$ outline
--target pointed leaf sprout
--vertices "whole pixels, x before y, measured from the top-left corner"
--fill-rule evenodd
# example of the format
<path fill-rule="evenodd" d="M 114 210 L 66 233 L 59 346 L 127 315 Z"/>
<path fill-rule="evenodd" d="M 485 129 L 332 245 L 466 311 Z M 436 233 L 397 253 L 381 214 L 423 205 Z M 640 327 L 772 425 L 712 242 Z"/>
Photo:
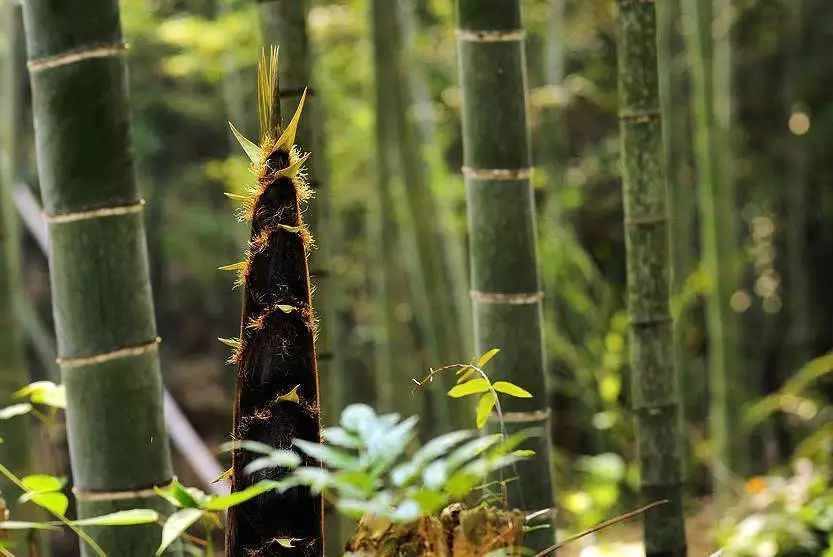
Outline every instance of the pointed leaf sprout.
<path fill-rule="evenodd" d="M 229 125 L 233 134 L 243 149 L 247 156 L 253 164 L 260 164 L 262 154 L 260 147 L 248 139 L 239 132 L 230 121 Z"/>

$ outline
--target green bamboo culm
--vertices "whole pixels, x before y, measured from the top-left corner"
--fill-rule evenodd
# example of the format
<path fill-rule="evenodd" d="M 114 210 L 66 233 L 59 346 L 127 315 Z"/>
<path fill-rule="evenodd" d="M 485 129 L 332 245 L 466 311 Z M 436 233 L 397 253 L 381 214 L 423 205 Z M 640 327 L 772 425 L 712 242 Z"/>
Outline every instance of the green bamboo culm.
<path fill-rule="evenodd" d="M 154 507 L 167 511 L 152 487 L 170 483 L 172 475 L 162 407 L 162 388 L 142 214 L 143 203 L 137 190 L 132 156 L 126 66 L 117 0 L 34 0 L 25 2 L 23 8 L 33 99 L 38 167 L 44 208 L 49 226 L 52 300 L 62 378 L 67 394 L 67 424 L 78 515 L 84 517 L 133 508 Z M 89 532 L 108 555 L 145 557 L 153 554 L 160 541 L 160 529 L 155 525 L 91 530 Z"/>
<path fill-rule="evenodd" d="M 480 0 L 458 0 L 458 51 L 462 104 L 464 164 L 468 201 L 472 296 L 476 349 L 481 353 L 492 348 L 502 349 L 495 359 L 496 378 L 509 379 L 536 395 L 533 399 L 506 399 L 503 404 L 504 420 L 509 433 L 531 427 L 541 427 L 535 458 L 518 464 L 516 480 L 507 485 L 509 505 L 530 512 L 553 508 L 554 495 L 551 474 L 550 412 L 546 404 L 548 390 L 544 369 L 541 301 L 542 297 L 536 249 L 536 228 L 531 183 L 529 136 L 527 120 L 524 30 L 518 0 L 493 0 L 486 5 Z M 553 543 L 554 528 L 533 530 L 525 537 L 525 545 L 539 551 Z"/>
<path fill-rule="evenodd" d="M 686 556 L 686 545 L 682 498 L 681 447 L 678 395 L 673 356 L 672 321 L 669 309 L 669 279 L 670 267 L 662 127 L 658 85 L 656 13 L 654 2 L 619 0 L 620 20 L 619 69 L 620 124 L 625 218 L 632 383 L 632 405 L 636 418 L 641 476 L 641 492 L 645 504 L 666 499 L 666 504 L 647 511 L 644 518 L 645 551 L 648 557 Z"/>
<path fill-rule="evenodd" d="M 20 324 L 18 303 L 22 297 L 20 240 L 19 232 L 11 194 L 19 173 L 19 165 L 22 158 L 22 147 L 19 138 L 22 127 L 22 81 L 23 77 L 21 59 L 24 55 L 20 7 L 6 0 L 0 7 L 5 42 L 2 52 L 2 82 L 0 116 L 0 190 L 0 355 L 0 405 L 11 404 L 13 392 L 29 382 Z M 17 474 L 30 472 L 32 457 L 26 417 L 0 421 L 0 462 Z M 19 494 L 15 486 L 4 479 L 0 484 L 0 495 L 8 505 L 13 504 Z"/>
<path fill-rule="evenodd" d="M 720 133 L 716 113 L 716 92 L 719 87 L 730 89 L 729 68 L 722 70 L 722 79 L 715 79 L 715 36 L 725 42 L 720 52 L 730 49 L 728 27 L 721 33 L 714 35 L 713 7 L 709 1 L 685 0 L 683 20 L 691 24 L 686 34 L 692 67 L 692 99 L 694 119 L 694 143 L 697 172 L 697 194 L 700 222 L 701 260 L 702 270 L 710 278 L 710 289 L 706 301 L 706 319 L 708 342 L 710 436 L 712 445 L 712 475 L 718 502 L 722 504 L 728 496 L 732 472 L 738 469 L 737 458 L 741 450 L 733 450 L 731 445 L 743 446 L 741 439 L 730 440 L 730 429 L 740 402 L 737 395 L 740 386 L 737 338 L 737 318 L 731 307 L 731 297 L 737 284 L 734 261 L 737 248 L 730 167 L 725 160 L 729 157 L 728 122 L 731 105 L 730 90 L 721 94 L 721 120 L 725 129 Z M 728 65 L 730 60 L 722 60 L 722 64 Z"/>

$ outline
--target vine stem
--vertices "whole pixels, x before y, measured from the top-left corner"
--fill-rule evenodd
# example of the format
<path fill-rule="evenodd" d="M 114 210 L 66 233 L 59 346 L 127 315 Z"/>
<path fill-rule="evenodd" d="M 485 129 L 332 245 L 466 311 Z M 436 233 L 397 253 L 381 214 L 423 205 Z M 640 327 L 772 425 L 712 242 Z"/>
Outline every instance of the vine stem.
<path fill-rule="evenodd" d="M 569 537 L 562 541 L 546 549 L 535 554 L 534 557 L 543 557 L 552 553 L 567 544 L 599 531 L 608 527 L 635 517 L 651 509 L 668 503 L 668 500 L 659 500 L 619 516 L 603 522 L 589 529 Z"/>

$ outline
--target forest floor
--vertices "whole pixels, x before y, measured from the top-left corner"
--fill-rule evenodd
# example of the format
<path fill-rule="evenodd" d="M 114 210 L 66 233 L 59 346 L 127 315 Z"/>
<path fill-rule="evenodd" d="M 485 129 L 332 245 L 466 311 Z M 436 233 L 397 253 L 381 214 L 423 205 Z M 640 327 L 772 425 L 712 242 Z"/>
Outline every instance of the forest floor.
<path fill-rule="evenodd" d="M 617 525 L 601 531 L 593 536 L 575 542 L 566 546 L 558 552 L 559 557 L 644 557 L 641 527 L 638 521 L 633 521 Z M 712 532 L 714 523 L 710 505 L 705 503 L 700 506 L 697 513 L 687 518 L 686 525 L 689 557 L 708 557 L 717 549 L 714 545 Z"/>

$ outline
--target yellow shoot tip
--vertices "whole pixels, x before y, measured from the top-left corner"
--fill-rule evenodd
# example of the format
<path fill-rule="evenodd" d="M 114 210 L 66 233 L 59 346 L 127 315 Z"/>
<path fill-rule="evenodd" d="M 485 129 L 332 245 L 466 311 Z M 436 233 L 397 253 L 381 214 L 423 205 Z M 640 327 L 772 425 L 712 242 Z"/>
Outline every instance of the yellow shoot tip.
<path fill-rule="evenodd" d="M 307 89 L 305 88 L 300 100 L 297 108 L 290 122 L 276 143 L 276 150 L 283 149 L 287 151 L 294 145 L 298 126 L 307 95 Z"/>
<path fill-rule="evenodd" d="M 303 166 L 310 156 L 310 152 L 301 157 L 296 161 L 292 164 L 276 172 L 276 178 L 286 177 L 293 178 L 300 172 Z"/>
<path fill-rule="evenodd" d="M 224 194 L 228 199 L 239 202 L 245 203 L 251 200 L 251 197 L 246 195 L 237 194 L 229 192 L 224 192 Z"/>
<path fill-rule="evenodd" d="M 241 342 L 239 339 L 235 339 L 218 337 L 218 341 L 227 346 L 236 350 L 241 347 Z"/>
<path fill-rule="evenodd" d="M 229 125 L 233 134 L 243 149 L 247 156 L 253 164 L 258 164 L 261 158 L 261 150 L 259 146 L 255 144 L 240 133 L 230 121 Z"/>
<path fill-rule="evenodd" d="M 241 271 L 245 269 L 248 262 L 244 260 L 233 264 L 218 267 L 218 270 L 227 271 Z"/>

